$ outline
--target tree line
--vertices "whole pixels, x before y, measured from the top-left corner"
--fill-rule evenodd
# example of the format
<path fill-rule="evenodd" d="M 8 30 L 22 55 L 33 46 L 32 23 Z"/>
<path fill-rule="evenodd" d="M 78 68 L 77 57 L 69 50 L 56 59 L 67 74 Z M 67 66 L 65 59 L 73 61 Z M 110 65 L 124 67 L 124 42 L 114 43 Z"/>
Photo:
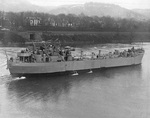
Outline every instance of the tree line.
<path fill-rule="evenodd" d="M 126 32 L 132 32 L 136 31 L 145 32 L 150 31 L 150 20 L 148 21 L 144 20 L 138 21 L 134 19 L 122 19 L 118 18 L 118 19 L 107 16 L 100 17 L 96 16 L 92 16 L 92 17 L 87 16 L 82 13 L 80 15 L 68 14 L 67 15 L 63 14 L 53 15 L 53 14 L 34 12 L 20 12 L 16 13 L 12 12 L 6 12 L 0 11 L 0 26 L 3 27 L 9 28 L 9 29 L 14 31 L 15 30 L 19 31 L 24 30 L 39 30 L 46 31 L 50 30 L 57 31 L 100 31 L 107 31 Z"/>

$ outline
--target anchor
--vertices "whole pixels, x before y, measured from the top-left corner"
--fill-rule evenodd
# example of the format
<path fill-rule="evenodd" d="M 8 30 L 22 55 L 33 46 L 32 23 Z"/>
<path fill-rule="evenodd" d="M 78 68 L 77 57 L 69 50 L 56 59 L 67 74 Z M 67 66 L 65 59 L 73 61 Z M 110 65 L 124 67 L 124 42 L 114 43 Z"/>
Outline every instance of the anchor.
<path fill-rule="evenodd" d="M 93 73 L 93 72 L 90 68 L 90 71 L 87 73 Z"/>
<path fill-rule="evenodd" d="M 73 72 L 72 76 L 76 76 L 80 74 L 77 73 L 77 71 L 73 71 Z"/>
<path fill-rule="evenodd" d="M 26 77 L 22 76 L 18 77 L 17 76 L 14 80 L 26 79 Z"/>

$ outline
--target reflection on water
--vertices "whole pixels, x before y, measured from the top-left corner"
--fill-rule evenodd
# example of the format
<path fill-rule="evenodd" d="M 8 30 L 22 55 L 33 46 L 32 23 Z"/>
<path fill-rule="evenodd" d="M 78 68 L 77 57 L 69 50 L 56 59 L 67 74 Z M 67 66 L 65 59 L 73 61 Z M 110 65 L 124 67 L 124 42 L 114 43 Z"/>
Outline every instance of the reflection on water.
<path fill-rule="evenodd" d="M 13 99 L 13 96 L 20 100 L 18 101 L 24 101 L 25 99 L 46 101 L 53 100 L 53 102 L 58 102 L 60 96 L 65 94 L 69 94 L 70 90 L 72 87 L 73 86 L 79 86 L 85 83 L 91 83 L 97 81 L 106 81 L 106 79 L 110 79 L 108 81 L 110 82 L 117 78 L 118 80 L 123 78 L 125 79 L 129 79 L 126 81 L 123 80 L 123 82 L 124 83 L 119 83 L 122 86 L 126 87 L 126 84 L 129 86 L 133 84 L 138 84 L 137 82 L 138 78 L 140 83 L 141 75 L 141 65 L 137 65 L 137 66 L 126 67 L 116 68 L 106 69 L 100 70 L 96 70 L 92 71 L 95 73 L 91 74 L 84 73 L 78 76 L 64 76 L 44 77 L 28 78 L 20 80 L 12 81 L 9 82 L 7 88 L 8 86 L 8 95 L 12 97 L 9 99 Z M 135 83 L 134 80 L 134 79 L 136 79 Z M 125 84 L 124 82 L 128 82 L 126 83 Z M 132 73 L 132 77 L 131 75 Z"/>
<path fill-rule="evenodd" d="M 42 77 L 44 78 L 36 78 L 19 80 L 10 82 L 8 88 L 8 94 L 16 97 L 16 95 L 19 100 L 20 98 L 20 101 L 24 101 L 25 99 L 34 100 L 40 100 L 44 102 L 48 101 L 50 99 L 54 101 L 52 102 L 57 102 L 59 100 L 59 96 L 62 94 L 67 94 L 69 92 L 71 85 L 66 77 L 49 78 L 48 78 Z"/>
<path fill-rule="evenodd" d="M 124 118 L 146 118 L 150 117 L 150 83 L 149 79 L 150 67 L 148 64 L 150 57 L 150 48 L 146 45 L 145 47 L 146 51 L 145 55 L 143 59 L 142 65 L 104 69 L 94 70 L 92 74 L 86 73 L 88 72 L 81 73 L 77 76 L 66 75 L 58 76 L 52 76 L 28 77 L 25 79 L 18 79 L 11 77 L 6 71 L 5 75 L 0 77 L 0 91 L 1 95 L 0 100 L 0 117 L 9 118 L 86 118 Z M 3 60 L 5 58 L 2 56 Z M 0 69 L 3 70 L 3 68 Z"/>
<path fill-rule="evenodd" d="M 94 100 L 96 96 L 103 101 L 105 99 L 109 102 L 115 100 L 113 107 L 117 101 L 114 99 L 123 99 L 124 102 L 124 98 L 127 94 L 128 97 L 132 94 L 140 89 L 141 88 L 138 87 L 142 85 L 141 78 L 141 65 L 138 66 L 106 69 L 100 70 L 95 70 L 93 74 L 81 74 L 77 76 L 45 77 L 29 78 L 21 80 L 12 81 L 7 84 L 8 89 L 7 92 L 7 96 L 9 100 L 10 101 L 16 104 L 18 108 L 24 111 L 29 112 L 33 111 L 36 112 L 32 109 L 40 109 L 42 108 L 47 110 L 51 109 L 54 110 L 61 110 L 66 109 L 67 111 L 71 108 L 65 108 L 68 104 L 69 103 L 69 107 L 71 107 L 72 100 L 74 101 L 75 99 L 75 103 L 79 104 L 83 102 L 83 103 L 87 104 L 86 102 L 90 102 L 88 104 L 91 104 L 92 100 Z M 84 106 L 84 108 L 89 107 L 91 106 L 89 105 L 83 106 L 78 105 L 80 106 L 73 108 L 71 112 L 76 111 L 79 115 L 83 114 L 75 110 L 82 108 Z M 107 105 L 106 103 L 104 104 L 102 103 L 98 100 L 101 104 L 103 106 Z M 102 107 L 96 106 L 97 107 L 95 110 Z M 79 94 L 77 98 L 74 95 Z M 113 98 L 114 94 L 117 97 Z M 118 96 L 118 92 L 122 95 L 120 96 L 119 94 Z M 96 93 L 100 95 L 97 96 Z M 83 110 L 85 113 L 86 111 Z M 92 113 L 91 111 L 90 114 Z"/>

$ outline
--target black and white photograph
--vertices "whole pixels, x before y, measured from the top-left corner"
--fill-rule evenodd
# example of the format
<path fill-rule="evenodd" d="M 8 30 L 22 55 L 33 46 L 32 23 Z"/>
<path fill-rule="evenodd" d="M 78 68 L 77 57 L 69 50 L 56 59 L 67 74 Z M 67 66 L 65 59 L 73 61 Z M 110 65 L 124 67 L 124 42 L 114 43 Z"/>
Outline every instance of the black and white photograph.
<path fill-rule="evenodd" d="M 0 118 L 150 118 L 150 0 L 0 0 Z"/>

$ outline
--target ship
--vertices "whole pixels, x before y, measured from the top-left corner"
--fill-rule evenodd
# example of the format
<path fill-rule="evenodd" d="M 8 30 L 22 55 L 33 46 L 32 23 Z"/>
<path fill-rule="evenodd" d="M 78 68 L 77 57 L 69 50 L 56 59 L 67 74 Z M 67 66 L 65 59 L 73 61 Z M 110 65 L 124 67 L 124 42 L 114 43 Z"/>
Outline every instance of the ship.
<path fill-rule="evenodd" d="M 7 55 L 7 67 L 9 70 L 11 75 L 27 75 L 46 74 L 61 73 L 70 72 L 77 73 L 78 71 L 87 70 L 90 72 L 94 69 L 106 68 L 117 67 L 128 66 L 141 64 L 144 53 L 144 49 L 142 48 L 137 48 L 137 49 L 133 47 L 129 49 L 123 50 L 124 51 L 115 50 L 106 54 L 102 54 L 102 50 L 98 50 L 98 54 L 95 54 L 93 51 L 90 56 L 85 55 L 83 51 L 81 49 L 81 52 L 79 56 L 73 56 L 72 53 L 75 49 L 69 46 L 63 47 L 59 45 L 52 44 L 44 42 L 39 43 L 37 42 L 32 42 L 27 48 L 18 52 L 16 57 L 10 57 L 9 59 Z"/>

